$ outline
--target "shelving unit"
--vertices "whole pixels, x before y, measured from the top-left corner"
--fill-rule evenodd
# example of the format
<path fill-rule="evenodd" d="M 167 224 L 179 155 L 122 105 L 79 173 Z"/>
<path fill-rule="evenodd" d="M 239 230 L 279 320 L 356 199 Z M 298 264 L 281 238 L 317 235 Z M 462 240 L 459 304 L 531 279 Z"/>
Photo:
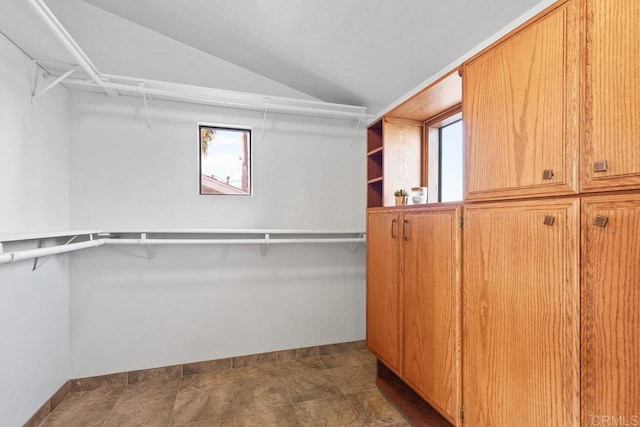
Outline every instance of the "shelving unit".
<path fill-rule="evenodd" d="M 368 128 L 367 137 L 367 207 L 379 207 L 383 206 L 383 181 L 384 177 L 383 144 L 383 120 L 379 120 Z"/>
<path fill-rule="evenodd" d="M 424 138 L 424 123 L 443 113 L 459 108 L 462 98 L 462 79 L 459 71 L 456 67 L 399 105 L 395 107 L 368 127 L 367 138 L 367 207 L 371 208 L 389 206 L 393 205 L 393 191 L 399 188 L 409 189 L 418 186 L 428 186 L 425 166 L 428 156 L 423 152 Z"/>

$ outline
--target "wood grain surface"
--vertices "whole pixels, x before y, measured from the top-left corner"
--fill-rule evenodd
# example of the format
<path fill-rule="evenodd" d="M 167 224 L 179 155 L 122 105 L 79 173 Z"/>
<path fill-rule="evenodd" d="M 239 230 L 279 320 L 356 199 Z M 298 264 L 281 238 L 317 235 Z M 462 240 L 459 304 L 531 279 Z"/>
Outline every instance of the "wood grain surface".
<path fill-rule="evenodd" d="M 399 189 L 404 189 L 410 192 L 412 187 L 417 187 L 421 185 L 421 160 L 422 138 L 422 124 L 413 122 L 396 120 L 387 118 L 383 123 L 384 156 L 383 160 L 384 170 L 383 194 L 384 200 L 384 206 L 395 206 L 394 192 Z"/>
<path fill-rule="evenodd" d="M 573 426 L 579 423 L 579 264 L 578 199 L 552 201 L 517 202 L 465 207 L 463 238 L 464 267 L 463 304 L 463 398 L 466 426 Z M 544 225 L 546 216 L 553 217 L 553 225 Z"/>
<path fill-rule="evenodd" d="M 465 129 L 466 168 L 465 193 L 468 200 L 513 198 L 529 195 L 577 193 L 577 146 L 579 134 L 579 41 L 577 0 L 567 2 L 464 65 L 463 77 L 464 92 L 463 101 L 463 114 Z M 543 179 L 543 170 L 553 169 L 553 179 Z"/>
<path fill-rule="evenodd" d="M 378 211 L 367 213 L 367 257 L 366 290 L 366 332 L 367 346 L 369 350 L 399 375 L 402 375 L 401 332 L 400 293 L 399 286 L 399 270 L 398 263 L 400 262 L 399 245 L 401 238 L 399 231 L 400 216 L 398 212 Z M 396 237 L 392 237 L 392 231 Z"/>
<path fill-rule="evenodd" d="M 586 0 L 586 4 L 585 131 L 582 153 L 582 190 L 593 191 L 616 188 L 620 189 L 640 187 L 640 82 L 637 75 L 640 64 L 640 2 L 628 0 Z M 608 161 L 608 169 L 603 172 L 594 172 L 594 162 Z"/>
<path fill-rule="evenodd" d="M 404 380 L 429 403 L 454 424 L 458 423 L 460 403 L 460 334 L 460 259 L 461 231 L 458 222 L 461 211 L 459 207 L 449 207 L 406 213 L 402 221 L 406 221 L 407 238 L 404 242 L 404 355 Z"/>
<path fill-rule="evenodd" d="M 637 241 L 640 234 L 640 195 L 635 195 L 583 198 L 582 231 L 582 260 L 583 266 L 582 289 L 582 419 L 585 426 L 597 425 L 602 422 L 602 416 L 612 416 L 627 423 L 617 425 L 640 425 L 640 246 Z M 606 217 L 608 221 L 605 227 L 594 225 L 596 216 Z"/>

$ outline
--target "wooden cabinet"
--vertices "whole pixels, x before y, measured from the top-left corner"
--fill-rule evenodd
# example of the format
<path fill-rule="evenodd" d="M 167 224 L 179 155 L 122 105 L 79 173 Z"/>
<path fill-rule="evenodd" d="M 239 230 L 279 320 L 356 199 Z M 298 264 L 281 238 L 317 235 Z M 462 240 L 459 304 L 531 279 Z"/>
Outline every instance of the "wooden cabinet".
<path fill-rule="evenodd" d="M 579 425 L 579 267 L 578 200 L 567 200 L 505 203 L 465 207 L 463 237 L 464 268 L 463 303 L 463 396 L 465 424 L 471 426 L 506 426 L 510 425 L 557 426 Z"/>
<path fill-rule="evenodd" d="M 402 282 L 404 289 L 403 295 L 404 331 L 404 361 L 403 378 L 415 391 L 452 423 L 457 424 L 460 406 L 460 350 L 459 346 L 460 310 L 460 229 L 459 225 L 460 207 L 443 207 L 405 213 L 401 223 L 404 228 L 403 251 L 404 256 Z"/>
<path fill-rule="evenodd" d="M 585 113 L 585 130 L 582 151 L 582 190 L 595 191 L 606 189 L 640 188 L 640 83 L 637 77 L 637 71 L 640 67 L 640 2 L 631 0 L 586 0 L 586 22 Z"/>
<path fill-rule="evenodd" d="M 470 200 L 515 198 L 526 196 L 577 193 L 577 147 L 579 132 L 579 13 L 577 0 L 571 0 L 560 5 L 465 64 L 463 70 L 463 120 L 465 127 L 466 168 L 465 198 Z"/>
<path fill-rule="evenodd" d="M 460 207 L 450 205 L 431 208 L 410 208 L 402 210 L 369 210 L 367 222 L 367 345 L 370 351 L 453 424 L 459 423 L 460 393 L 460 258 L 461 244 L 459 227 Z"/>
<path fill-rule="evenodd" d="M 640 424 L 640 244 L 640 128 L 640 84 L 636 77 L 640 64 L 640 0 L 560 0 L 541 14 L 465 63 L 462 68 L 463 89 L 462 110 L 465 133 L 465 194 L 464 229 L 456 228 L 457 208 L 370 210 L 368 215 L 367 322 L 369 348 L 407 384 L 451 422 L 461 424 L 457 409 L 463 404 L 465 426 L 535 425 L 635 425 Z M 385 149 L 369 148 L 369 170 L 372 187 L 380 194 L 375 205 L 390 204 L 394 189 L 406 187 L 418 170 L 408 167 L 415 155 L 400 149 L 393 154 L 393 141 L 418 140 L 417 126 L 387 118 L 377 123 L 371 141 L 380 133 Z M 420 100 L 431 99 L 423 94 L 389 112 L 416 119 Z M 463 260 L 458 249 L 461 232 Z M 456 294 L 462 275 L 462 294 Z M 588 194 L 617 191 L 616 195 Z M 456 337 L 461 322 L 461 338 Z"/>
<path fill-rule="evenodd" d="M 398 264 L 400 260 L 399 246 L 401 237 L 398 236 L 400 215 L 398 211 L 372 211 L 367 216 L 367 263 L 366 280 L 367 284 L 366 297 L 366 337 L 368 349 L 398 375 L 402 373 L 400 292 L 398 275 L 400 271 Z"/>
<path fill-rule="evenodd" d="M 603 416 L 615 417 L 617 425 L 638 425 L 640 418 L 640 248 L 637 238 L 640 234 L 640 195 L 632 195 L 585 198 L 583 202 L 582 243 L 582 260 L 583 266 L 582 289 L 582 421 L 584 426 L 601 425 Z"/>

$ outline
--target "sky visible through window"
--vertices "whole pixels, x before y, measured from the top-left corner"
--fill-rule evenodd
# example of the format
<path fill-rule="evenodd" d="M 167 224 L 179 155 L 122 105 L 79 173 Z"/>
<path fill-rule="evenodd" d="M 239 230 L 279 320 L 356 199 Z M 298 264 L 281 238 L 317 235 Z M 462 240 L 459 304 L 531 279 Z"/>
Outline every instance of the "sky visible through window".
<path fill-rule="evenodd" d="M 244 131 L 237 131 L 217 128 L 212 138 L 207 151 L 207 154 L 202 156 L 202 174 L 212 177 L 217 180 L 227 183 L 232 186 L 238 188 L 242 188 L 243 159 Z"/>
<path fill-rule="evenodd" d="M 440 152 L 441 159 L 440 170 L 440 202 L 461 201 L 463 197 L 463 186 L 462 182 L 463 176 L 463 154 L 462 121 L 460 120 L 440 128 L 440 141 L 441 145 Z"/>

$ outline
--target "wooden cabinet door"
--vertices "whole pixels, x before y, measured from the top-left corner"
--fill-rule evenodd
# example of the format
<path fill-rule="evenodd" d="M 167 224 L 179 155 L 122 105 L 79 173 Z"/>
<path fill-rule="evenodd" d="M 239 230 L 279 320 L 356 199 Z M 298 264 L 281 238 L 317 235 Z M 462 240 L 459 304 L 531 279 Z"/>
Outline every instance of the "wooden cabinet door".
<path fill-rule="evenodd" d="M 567 200 L 505 203 L 465 208 L 463 236 L 464 269 L 463 276 L 463 399 L 465 424 L 472 426 L 573 426 L 579 423 L 579 263 L 578 200 Z"/>
<path fill-rule="evenodd" d="M 586 33 L 585 132 L 582 159 L 582 189 L 595 191 L 606 188 L 640 188 L 640 84 L 637 71 L 640 67 L 640 2 L 633 0 L 586 0 Z M 606 168 L 601 167 L 605 160 Z"/>
<path fill-rule="evenodd" d="M 429 403 L 454 424 L 458 424 L 460 401 L 459 331 L 460 309 L 460 207 L 444 207 L 404 214 L 403 225 L 406 231 L 403 244 L 404 262 L 403 276 L 404 292 L 404 380 Z"/>
<path fill-rule="evenodd" d="M 399 189 L 404 189 L 408 191 L 413 187 L 421 186 L 421 157 L 422 135 L 422 123 L 399 119 L 385 118 L 383 122 L 383 167 L 384 171 L 383 190 L 384 206 L 395 206 L 394 192 Z"/>
<path fill-rule="evenodd" d="M 582 386 L 582 420 L 584 426 L 603 425 L 603 416 L 612 417 L 618 425 L 640 425 L 640 246 L 637 241 L 640 234 L 640 195 L 587 198 L 583 200 L 582 247 Z"/>
<path fill-rule="evenodd" d="M 398 212 L 380 211 L 370 211 L 367 215 L 367 247 L 366 288 L 366 337 L 368 349 L 379 359 L 397 374 L 401 376 L 401 328 L 399 276 L 399 243 L 401 238 L 399 234 L 400 216 Z"/>
<path fill-rule="evenodd" d="M 465 180 L 465 199 L 502 199 L 533 195 L 568 194 L 577 193 L 577 153 L 579 106 L 579 41 L 577 0 L 571 0 L 556 8 L 479 56 L 466 63 L 463 70 L 463 120 L 465 128 L 466 169 Z M 547 178 L 544 173 L 547 169 L 553 172 Z"/>

